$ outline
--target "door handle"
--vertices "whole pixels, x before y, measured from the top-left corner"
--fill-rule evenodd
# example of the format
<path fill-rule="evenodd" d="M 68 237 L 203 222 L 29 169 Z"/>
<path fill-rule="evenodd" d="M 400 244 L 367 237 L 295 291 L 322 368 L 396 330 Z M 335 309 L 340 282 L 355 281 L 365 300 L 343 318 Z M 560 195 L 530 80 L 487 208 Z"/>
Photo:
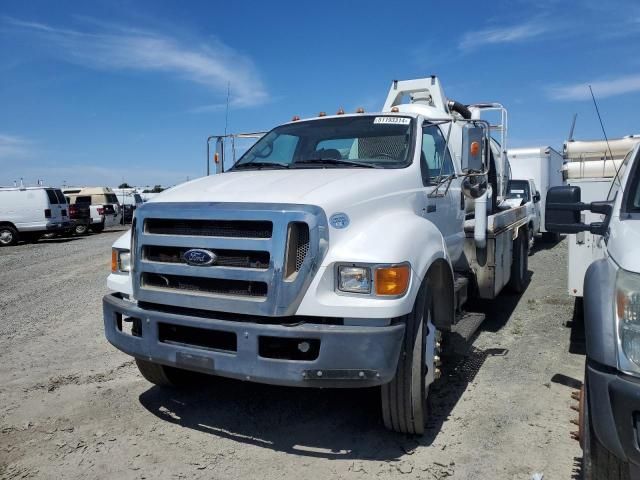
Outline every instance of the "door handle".
<path fill-rule="evenodd" d="M 461 190 L 460 195 L 460 209 L 463 210 L 465 209 L 465 201 L 464 194 Z"/>
<path fill-rule="evenodd" d="M 427 213 L 431 213 L 436 211 L 436 206 L 435 204 L 431 204 L 426 207 L 426 211 Z"/>

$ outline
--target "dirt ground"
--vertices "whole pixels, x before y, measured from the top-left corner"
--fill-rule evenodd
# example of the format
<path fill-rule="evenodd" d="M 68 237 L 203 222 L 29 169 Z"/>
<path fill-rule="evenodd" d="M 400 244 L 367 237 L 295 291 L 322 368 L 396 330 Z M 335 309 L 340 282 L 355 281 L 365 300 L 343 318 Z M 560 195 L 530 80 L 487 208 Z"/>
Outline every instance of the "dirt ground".
<path fill-rule="evenodd" d="M 570 393 L 580 382 L 585 364 L 578 343 L 569 349 L 573 303 L 566 293 L 566 244 L 544 245 L 530 259 L 531 282 L 522 297 L 503 295 L 497 301 L 477 305 L 488 317 L 467 353 L 446 363 L 443 383 L 433 395 L 434 412 L 427 435 L 418 439 L 388 432 L 382 427 L 377 390 L 313 390 L 276 387 L 213 378 L 192 389 L 170 392 L 153 386 L 141 378 L 131 358 L 113 348 L 104 338 L 101 306 L 110 259 L 110 246 L 120 233 L 113 231 L 78 239 L 49 241 L 0 249 L 0 478 L 235 479 L 363 479 L 367 478 L 464 479 L 530 479 L 534 473 L 544 473 L 544 480 L 579 478 L 580 448 L 569 436 L 573 429 Z"/>

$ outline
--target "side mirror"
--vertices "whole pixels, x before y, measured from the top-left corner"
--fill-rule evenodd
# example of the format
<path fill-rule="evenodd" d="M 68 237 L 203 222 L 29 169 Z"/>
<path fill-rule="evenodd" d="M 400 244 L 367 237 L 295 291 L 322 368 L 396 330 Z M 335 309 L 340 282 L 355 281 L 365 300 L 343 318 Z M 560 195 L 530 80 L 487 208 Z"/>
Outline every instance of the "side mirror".
<path fill-rule="evenodd" d="M 602 235 L 606 233 L 612 210 L 612 203 L 608 202 L 594 202 L 587 204 L 581 202 L 581 192 L 580 187 L 572 186 L 559 186 L 550 188 L 547 193 L 545 211 L 545 227 L 547 231 L 554 233 L 567 233 L 571 234 L 584 231 L 588 231 L 593 234 Z M 594 213 L 604 214 L 605 218 L 603 222 L 595 222 L 588 224 L 581 223 L 580 212 L 584 210 L 588 210 Z"/>
<path fill-rule="evenodd" d="M 536 191 L 533 197 L 533 202 L 536 203 L 540 202 L 541 198 L 540 192 L 538 191 Z"/>
<path fill-rule="evenodd" d="M 465 124 L 463 128 L 462 137 L 462 148 L 461 165 L 463 172 L 480 172 L 484 171 L 483 158 L 485 148 L 484 137 L 484 132 L 483 128 Z"/>

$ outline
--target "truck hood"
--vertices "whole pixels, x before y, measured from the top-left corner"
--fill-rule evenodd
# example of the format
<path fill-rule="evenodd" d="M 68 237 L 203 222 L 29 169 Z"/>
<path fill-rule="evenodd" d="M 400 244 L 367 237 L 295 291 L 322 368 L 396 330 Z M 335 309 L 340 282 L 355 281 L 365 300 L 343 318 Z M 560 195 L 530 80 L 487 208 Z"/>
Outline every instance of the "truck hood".
<path fill-rule="evenodd" d="M 381 169 L 345 168 L 315 169 L 267 170 L 232 172 L 202 178 L 176 186 L 154 197 L 149 203 L 168 202 L 221 202 L 306 204 L 319 206 L 329 215 L 353 205 L 376 200 L 391 194 L 407 194 L 405 169 Z"/>
<path fill-rule="evenodd" d="M 621 220 L 618 218 L 613 218 L 610 224 L 610 234 L 607 246 L 608 253 L 615 262 L 623 269 L 631 272 L 640 273 L 640 220 L 632 219 Z"/>

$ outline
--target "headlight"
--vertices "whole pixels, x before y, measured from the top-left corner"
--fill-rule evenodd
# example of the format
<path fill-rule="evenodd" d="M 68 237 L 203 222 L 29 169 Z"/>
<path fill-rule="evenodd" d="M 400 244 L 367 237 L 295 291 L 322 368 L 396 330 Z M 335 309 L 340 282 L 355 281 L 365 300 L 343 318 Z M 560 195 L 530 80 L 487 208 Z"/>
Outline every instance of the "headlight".
<path fill-rule="evenodd" d="M 370 269 L 366 267 L 339 266 L 338 271 L 338 289 L 343 292 L 367 294 L 371 292 L 371 278 Z"/>
<path fill-rule="evenodd" d="M 383 265 L 379 264 L 363 265 L 358 266 L 354 265 L 339 265 L 337 271 L 337 289 L 342 292 L 364 294 L 381 297 L 397 298 L 405 294 L 409 287 L 411 275 L 411 266 L 407 263 L 395 265 Z"/>
<path fill-rule="evenodd" d="M 619 270 L 616 279 L 616 309 L 620 350 L 619 355 L 620 368 L 623 370 L 634 370 L 640 372 L 640 274 L 631 273 L 623 270 Z"/>
<path fill-rule="evenodd" d="M 112 250 L 111 269 L 113 273 L 130 273 L 130 251 L 113 248 Z"/>

